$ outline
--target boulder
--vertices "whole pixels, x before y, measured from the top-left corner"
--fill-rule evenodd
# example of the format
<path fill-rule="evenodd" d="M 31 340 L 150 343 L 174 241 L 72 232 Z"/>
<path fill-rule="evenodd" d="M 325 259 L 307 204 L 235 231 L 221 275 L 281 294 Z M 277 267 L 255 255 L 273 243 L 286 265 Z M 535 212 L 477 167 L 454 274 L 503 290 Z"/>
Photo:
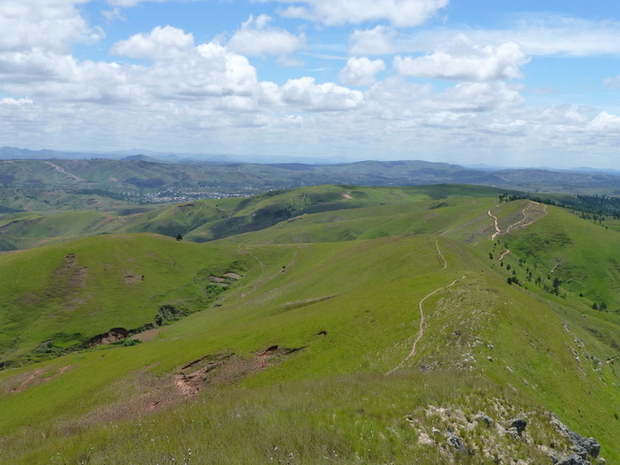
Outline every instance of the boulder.
<path fill-rule="evenodd" d="M 576 454 L 573 454 L 559 461 L 556 465 L 592 465 L 587 461 Z"/>
<path fill-rule="evenodd" d="M 518 434 L 521 435 L 522 433 L 525 429 L 527 425 L 527 421 L 524 419 L 520 418 L 517 418 L 509 420 L 509 427 L 511 428 L 515 428 Z"/>

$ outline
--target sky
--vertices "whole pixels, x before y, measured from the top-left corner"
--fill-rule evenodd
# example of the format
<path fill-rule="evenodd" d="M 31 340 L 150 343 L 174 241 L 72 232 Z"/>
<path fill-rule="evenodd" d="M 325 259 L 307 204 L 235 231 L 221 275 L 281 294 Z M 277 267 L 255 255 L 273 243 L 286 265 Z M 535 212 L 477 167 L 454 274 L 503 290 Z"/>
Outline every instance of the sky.
<path fill-rule="evenodd" d="M 611 0 L 151 0 L 1 0 L 0 13 L 0 146 L 87 152 L 108 152 L 133 149 L 171 153 L 251 155 L 322 159 L 336 162 L 362 160 L 414 160 L 508 167 L 527 167 L 620 169 L 620 1 Z"/>

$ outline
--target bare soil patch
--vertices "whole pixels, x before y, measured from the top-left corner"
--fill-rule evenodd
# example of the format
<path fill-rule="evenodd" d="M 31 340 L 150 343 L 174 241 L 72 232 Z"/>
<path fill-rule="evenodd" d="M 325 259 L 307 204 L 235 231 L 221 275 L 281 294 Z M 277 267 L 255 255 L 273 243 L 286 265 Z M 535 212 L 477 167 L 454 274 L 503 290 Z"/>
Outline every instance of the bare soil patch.
<path fill-rule="evenodd" d="M 74 367 L 70 364 L 59 369 L 55 368 L 47 369 L 37 369 L 16 378 L 11 378 L 11 385 L 4 389 L 4 393 L 17 393 L 25 391 L 27 389 L 52 380 L 62 375 Z"/>
<path fill-rule="evenodd" d="M 160 328 L 157 328 L 149 330 L 133 335 L 131 339 L 136 339 L 140 340 L 144 342 L 148 342 L 152 340 L 160 331 Z"/>
<path fill-rule="evenodd" d="M 224 273 L 224 277 L 227 278 L 235 280 L 238 280 L 242 278 L 242 276 L 234 272 Z"/>
<path fill-rule="evenodd" d="M 139 274 L 133 273 L 133 271 L 131 270 L 125 270 L 123 274 L 124 274 L 123 278 L 125 282 L 130 283 L 136 283 L 141 282 L 144 278 L 144 276 Z"/>
<path fill-rule="evenodd" d="M 289 356 L 304 348 L 283 348 L 275 345 L 248 355 L 239 355 L 232 352 L 210 354 L 184 365 L 175 376 L 175 384 L 178 390 L 186 397 L 192 397 L 205 387 L 239 382 L 246 377 L 264 370 L 282 361 Z"/>

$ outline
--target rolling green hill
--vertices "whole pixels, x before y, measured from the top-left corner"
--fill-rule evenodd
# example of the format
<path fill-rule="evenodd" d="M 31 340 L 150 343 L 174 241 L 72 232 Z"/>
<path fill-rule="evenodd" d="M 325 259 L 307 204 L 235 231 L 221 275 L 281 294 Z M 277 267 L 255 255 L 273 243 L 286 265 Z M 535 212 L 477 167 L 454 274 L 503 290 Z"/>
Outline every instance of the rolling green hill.
<path fill-rule="evenodd" d="M 372 218 L 372 212 L 361 209 L 374 207 L 383 217 L 395 213 L 403 204 L 414 210 L 437 209 L 448 205 L 443 199 L 497 196 L 500 191 L 492 188 L 452 185 L 439 185 L 398 188 L 360 188 L 348 186 L 319 186 L 287 191 L 271 191 L 248 198 L 233 198 L 214 200 L 204 200 L 169 206 L 122 208 L 112 212 L 76 211 L 42 215 L 34 213 L 17 213 L 5 215 L 0 227 L 1 246 L 6 250 L 24 249 L 97 234 L 147 232 L 175 237 L 179 234 L 192 241 L 203 242 L 265 229 L 287 220 L 294 221 L 304 215 L 338 211 L 336 217 L 351 209 L 353 217 Z M 393 205 L 393 210 L 376 208 Z M 324 241 L 328 237 L 321 233 Z M 397 231 L 388 231 L 390 235 Z"/>
<path fill-rule="evenodd" d="M 0 454 L 7 463 L 554 463 L 582 450 L 589 461 L 596 464 L 598 452 L 610 463 L 620 462 L 617 432 L 620 425 L 620 369 L 615 361 L 620 345 L 620 301 L 616 295 L 617 232 L 558 209 L 523 200 L 498 204 L 497 191 L 463 186 L 434 186 L 411 188 L 320 187 L 264 194 L 253 198 L 203 201 L 118 217 L 118 231 L 0 255 L 1 335 L 0 360 L 7 364 L 0 374 Z M 151 233 L 175 234 L 182 227 L 184 241 Z M 74 225 L 79 236 L 80 220 L 65 221 Z M 582 441 L 568 429 L 596 442 Z"/>

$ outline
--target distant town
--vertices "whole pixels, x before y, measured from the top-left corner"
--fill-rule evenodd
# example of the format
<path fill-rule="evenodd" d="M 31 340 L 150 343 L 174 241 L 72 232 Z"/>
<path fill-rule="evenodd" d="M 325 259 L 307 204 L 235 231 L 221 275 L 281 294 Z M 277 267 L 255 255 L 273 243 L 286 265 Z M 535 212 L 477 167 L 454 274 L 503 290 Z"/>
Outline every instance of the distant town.
<path fill-rule="evenodd" d="M 257 193 L 259 189 L 251 188 L 247 188 L 254 192 L 236 192 L 232 193 L 216 192 L 189 191 L 179 190 L 167 190 L 151 193 L 124 192 L 128 200 L 136 201 L 145 204 L 170 203 L 180 203 L 204 199 L 218 199 L 238 197 L 249 197 Z"/>

